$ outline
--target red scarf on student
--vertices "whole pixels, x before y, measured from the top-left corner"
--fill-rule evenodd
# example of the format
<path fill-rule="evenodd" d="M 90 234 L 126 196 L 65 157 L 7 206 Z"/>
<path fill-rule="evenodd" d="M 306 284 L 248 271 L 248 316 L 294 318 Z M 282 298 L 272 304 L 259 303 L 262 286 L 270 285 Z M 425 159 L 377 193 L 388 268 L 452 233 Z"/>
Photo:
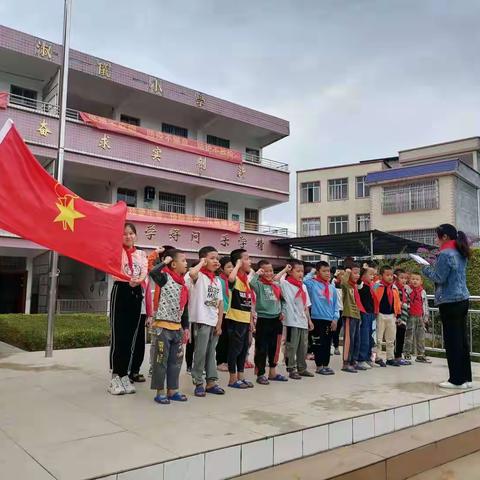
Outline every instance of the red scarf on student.
<path fill-rule="evenodd" d="M 167 273 L 176 283 L 182 286 L 180 294 L 180 308 L 183 310 L 187 303 L 188 299 L 188 289 L 185 284 L 185 280 L 183 276 L 174 271 L 170 269 L 168 265 L 163 269 L 163 272 Z"/>
<path fill-rule="evenodd" d="M 376 313 L 377 315 L 379 308 L 379 302 L 375 293 L 373 286 L 374 285 L 372 282 L 368 282 L 364 281 L 364 285 L 368 286 L 370 290 L 371 296 L 373 300 L 374 308 L 374 313 Z"/>
<path fill-rule="evenodd" d="M 395 284 L 400 292 L 402 297 L 401 298 L 402 303 L 406 303 L 407 301 L 407 295 L 406 291 L 405 286 L 400 284 L 401 283 L 396 282 Z"/>
<path fill-rule="evenodd" d="M 200 268 L 200 272 L 207 276 L 209 278 L 210 282 L 210 284 L 213 284 L 215 280 L 216 275 L 215 272 L 213 272 L 209 270 L 205 267 Z"/>
<path fill-rule="evenodd" d="M 446 242 L 440 247 L 440 251 L 442 251 L 446 249 L 456 249 L 457 247 L 457 245 L 456 240 L 450 240 Z"/>
<path fill-rule="evenodd" d="M 331 303 L 330 288 L 329 290 L 330 283 L 329 281 L 325 281 L 325 280 L 318 276 L 316 276 L 315 275 L 314 280 L 324 285 L 324 295 L 327 301 L 327 303 Z"/>
<path fill-rule="evenodd" d="M 281 294 L 281 289 L 278 284 L 277 285 L 274 281 L 265 279 L 262 275 L 259 279 L 262 284 L 271 286 L 277 300 L 280 300 L 282 295 Z"/>
<path fill-rule="evenodd" d="M 225 281 L 223 282 L 222 283 L 222 287 L 224 290 L 223 292 L 224 298 L 229 298 L 229 281 L 228 277 L 224 272 L 220 273 L 220 278 Z"/>
<path fill-rule="evenodd" d="M 349 280 L 349 283 L 352 287 L 354 291 L 354 296 L 355 302 L 361 313 L 366 313 L 366 311 L 361 300 L 361 299 L 360 295 L 358 291 L 358 287 L 356 283 Z"/>
<path fill-rule="evenodd" d="M 237 274 L 237 278 L 240 282 L 244 284 L 245 288 L 246 296 L 247 300 L 252 298 L 252 291 L 249 283 L 248 276 L 246 273 L 242 272 L 238 272 Z"/>
<path fill-rule="evenodd" d="M 388 301 L 390 305 L 393 305 L 394 296 L 393 293 L 393 283 L 387 283 L 382 280 L 381 280 L 380 284 L 384 287 L 387 294 Z"/>
<path fill-rule="evenodd" d="M 304 283 L 300 280 L 296 280 L 291 276 L 290 275 L 286 277 L 286 281 L 287 281 L 294 286 L 298 287 L 298 291 L 296 294 L 295 298 L 300 297 L 301 297 L 302 300 L 304 305 L 306 306 L 307 300 L 306 294 L 303 287 Z"/>
<path fill-rule="evenodd" d="M 133 274 L 133 260 L 132 256 L 133 254 L 136 250 L 135 246 L 130 247 L 126 247 L 124 244 L 123 248 L 127 256 L 128 262 L 129 267 L 132 274 Z"/>

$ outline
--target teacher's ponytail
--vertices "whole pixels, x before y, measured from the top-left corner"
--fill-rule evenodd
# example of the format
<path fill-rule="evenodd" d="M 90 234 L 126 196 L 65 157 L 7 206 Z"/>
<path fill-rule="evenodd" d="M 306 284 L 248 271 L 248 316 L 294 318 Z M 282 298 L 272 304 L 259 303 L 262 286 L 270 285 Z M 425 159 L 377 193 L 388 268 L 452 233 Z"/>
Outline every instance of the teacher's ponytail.
<path fill-rule="evenodd" d="M 470 258 L 471 256 L 471 250 L 469 241 L 466 235 L 463 231 L 459 231 L 457 232 L 457 236 L 456 243 L 457 249 L 462 256 L 466 258 Z"/>
<path fill-rule="evenodd" d="M 451 240 L 455 241 L 455 245 L 459 253 L 465 258 L 471 258 L 471 252 L 470 243 L 466 234 L 462 231 L 458 231 L 453 225 L 449 224 L 443 224 L 436 228 L 437 237 L 441 240 L 445 235 Z"/>

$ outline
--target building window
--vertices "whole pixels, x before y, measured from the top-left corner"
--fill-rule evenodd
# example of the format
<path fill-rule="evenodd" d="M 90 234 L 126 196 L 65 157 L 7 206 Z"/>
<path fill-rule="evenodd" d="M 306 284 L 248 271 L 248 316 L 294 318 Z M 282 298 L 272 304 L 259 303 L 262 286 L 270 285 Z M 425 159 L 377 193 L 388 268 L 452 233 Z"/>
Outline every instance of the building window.
<path fill-rule="evenodd" d="M 439 189 L 438 180 L 434 179 L 408 184 L 384 187 L 383 192 L 382 212 L 386 214 L 395 213 L 401 213 L 411 211 L 439 209 Z"/>
<path fill-rule="evenodd" d="M 412 240 L 423 244 L 430 245 L 434 245 L 437 237 L 435 229 L 421 229 L 417 230 L 401 231 L 397 231 L 389 232 L 400 237 L 404 238 L 408 240 Z"/>
<path fill-rule="evenodd" d="M 117 193 L 117 201 L 124 201 L 128 207 L 136 207 L 137 205 L 137 191 L 124 188 L 118 188 Z"/>
<path fill-rule="evenodd" d="M 370 229 L 370 214 L 357 214 L 356 217 L 356 226 L 357 232 L 362 232 L 369 231 Z"/>
<path fill-rule="evenodd" d="M 228 220 L 228 203 L 220 201 L 205 199 L 205 216 L 209 218 L 214 218 L 219 219 Z"/>
<path fill-rule="evenodd" d="M 261 163 L 260 158 L 260 151 L 257 149 L 250 148 L 246 148 L 245 159 L 247 161 L 254 163 Z"/>
<path fill-rule="evenodd" d="M 259 225 L 259 211 L 256 209 L 245 208 L 245 229 L 251 231 L 258 231 Z"/>
<path fill-rule="evenodd" d="M 13 85 L 10 85 L 10 102 L 13 104 L 25 106 L 29 108 L 37 109 L 37 92 L 33 90 Z"/>
<path fill-rule="evenodd" d="M 301 219 L 301 236 L 317 236 L 321 234 L 320 220 L 319 216 L 315 218 L 305 218 Z"/>
<path fill-rule="evenodd" d="M 341 234 L 348 233 L 348 216 L 333 216 L 328 218 L 328 224 L 329 234 Z"/>
<path fill-rule="evenodd" d="M 209 144 L 229 149 L 230 147 L 230 140 L 226 139 L 225 139 L 211 135 L 207 135 L 207 144 Z"/>
<path fill-rule="evenodd" d="M 320 181 L 310 182 L 301 183 L 301 203 L 314 203 L 320 201 Z"/>
<path fill-rule="evenodd" d="M 136 126 L 140 126 L 140 119 L 138 118 L 123 114 L 121 114 L 120 117 L 120 122 Z"/>
<path fill-rule="evenodd" d="M 320 261 L 321 261 L 321 255 L 302 255 L 302 260 L 303 262 L 314 263 L 314 264 Z"/>
<path fill-rule="evenodd" d="M 365 183 L 366 179 L 366 176 L 357 176 L 356 179 L 356 197 L 359 198 L 365 198 L 370 196 L 370 187 Z"/>
<path fill-rule="evenodd" d="M 330 201 L 339 200 L 343 200 L 348 199 L 348 178 L 342 178 L 340 179 L 334 179 L 328 180 L 328 200 Z"/>
<path fill-rule="evenodd" d="M 175 194 L 166 192 L 159 192 L 159 210 L 161 211 L 174 213 L 185 214 L 186 212 L 186 195 Z"/>
<path fill-rule="evenodd" d="M 181 127 L 165 123 L 162 123 L 162 132 L 165 133 L 174 135 L 186 138 L 188 138 L 188 129 Z"/>

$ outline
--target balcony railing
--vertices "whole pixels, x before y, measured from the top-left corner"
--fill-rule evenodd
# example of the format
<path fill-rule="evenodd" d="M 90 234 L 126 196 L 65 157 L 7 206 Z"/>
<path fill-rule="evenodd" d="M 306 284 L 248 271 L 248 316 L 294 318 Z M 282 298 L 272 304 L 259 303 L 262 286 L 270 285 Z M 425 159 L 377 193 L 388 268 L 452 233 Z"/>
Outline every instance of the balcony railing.
<path fill-rule="evenodd" d="M 9 105 L 15 108 L 19 108 L 33 111 L 55 117 L 59 118 L 59 106 L 57 105 L 30 98 L 12 94 L 9 94 Z M 287 172 L 289 171 L 288 164 L 246 153 L 243 156 L 243 160 L 248 163 L 264 167 Z M 68 120 L 78 121 L 83 123 L 81 120 L 79 111 L 68 108 L 66 114 Z"/>
<path fill-rule="evenodd" d="M 291 237 L 295 235 L 295 233 L 288 230 L 288 228 L 268 225 L 256 225 L 251 222 L 240 222 L 241 230 L 247 232 L 255 232 L 264 234 L 277 235 L 283 237 Z"/>
<path fill-rule="evenodd" d="M 108 299 L 58 299 L 57 301 L 56 308 L 57 314 L 80 313 L 96 313 L 103 314 L 107 313 L 108 303 Z"/>

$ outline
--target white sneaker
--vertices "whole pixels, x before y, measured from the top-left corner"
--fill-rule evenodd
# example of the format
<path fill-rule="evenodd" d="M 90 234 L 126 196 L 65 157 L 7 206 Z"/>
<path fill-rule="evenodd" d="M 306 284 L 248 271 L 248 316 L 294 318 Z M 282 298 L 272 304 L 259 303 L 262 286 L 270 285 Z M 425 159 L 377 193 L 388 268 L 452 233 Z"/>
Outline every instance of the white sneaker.
<path fill-rule="evenodd" d="M 366 362 L 359 362 L 359 364 L 358 365 L 367 369 L 371 369 L 372 367 Z"/>
<path fill-rule="evenodd" d="M 473 382 L 466 382 L 468 388 L 473 388 Z"/>
<path fill-rule="evenodd" d="M 122 384 L 126 394 L 131 394 L 136 393 L 136 390 L 134 386 L 131 382 L 127 374 L 126 376 L 122 377 L 120 380 Z"/>
<path fill-rule="evenodd" d="M 466 383 L 459 385 L 452 384 L 451 382 L 447 381 L 443 382 L 442 382 L 438 385 L 440 388 L 449 389 L 465 390 L 469 388 L 470 388 L 467 383 Z"/>
<path fill-rule="evenodd" d="M 115 395 L 122 395 L 126 393 L 125 389 L 121 380 L 119 376 L 117 375 L 112 378 L 108 387 L 107 386 L 107 390 L 110 394 Z"/>

